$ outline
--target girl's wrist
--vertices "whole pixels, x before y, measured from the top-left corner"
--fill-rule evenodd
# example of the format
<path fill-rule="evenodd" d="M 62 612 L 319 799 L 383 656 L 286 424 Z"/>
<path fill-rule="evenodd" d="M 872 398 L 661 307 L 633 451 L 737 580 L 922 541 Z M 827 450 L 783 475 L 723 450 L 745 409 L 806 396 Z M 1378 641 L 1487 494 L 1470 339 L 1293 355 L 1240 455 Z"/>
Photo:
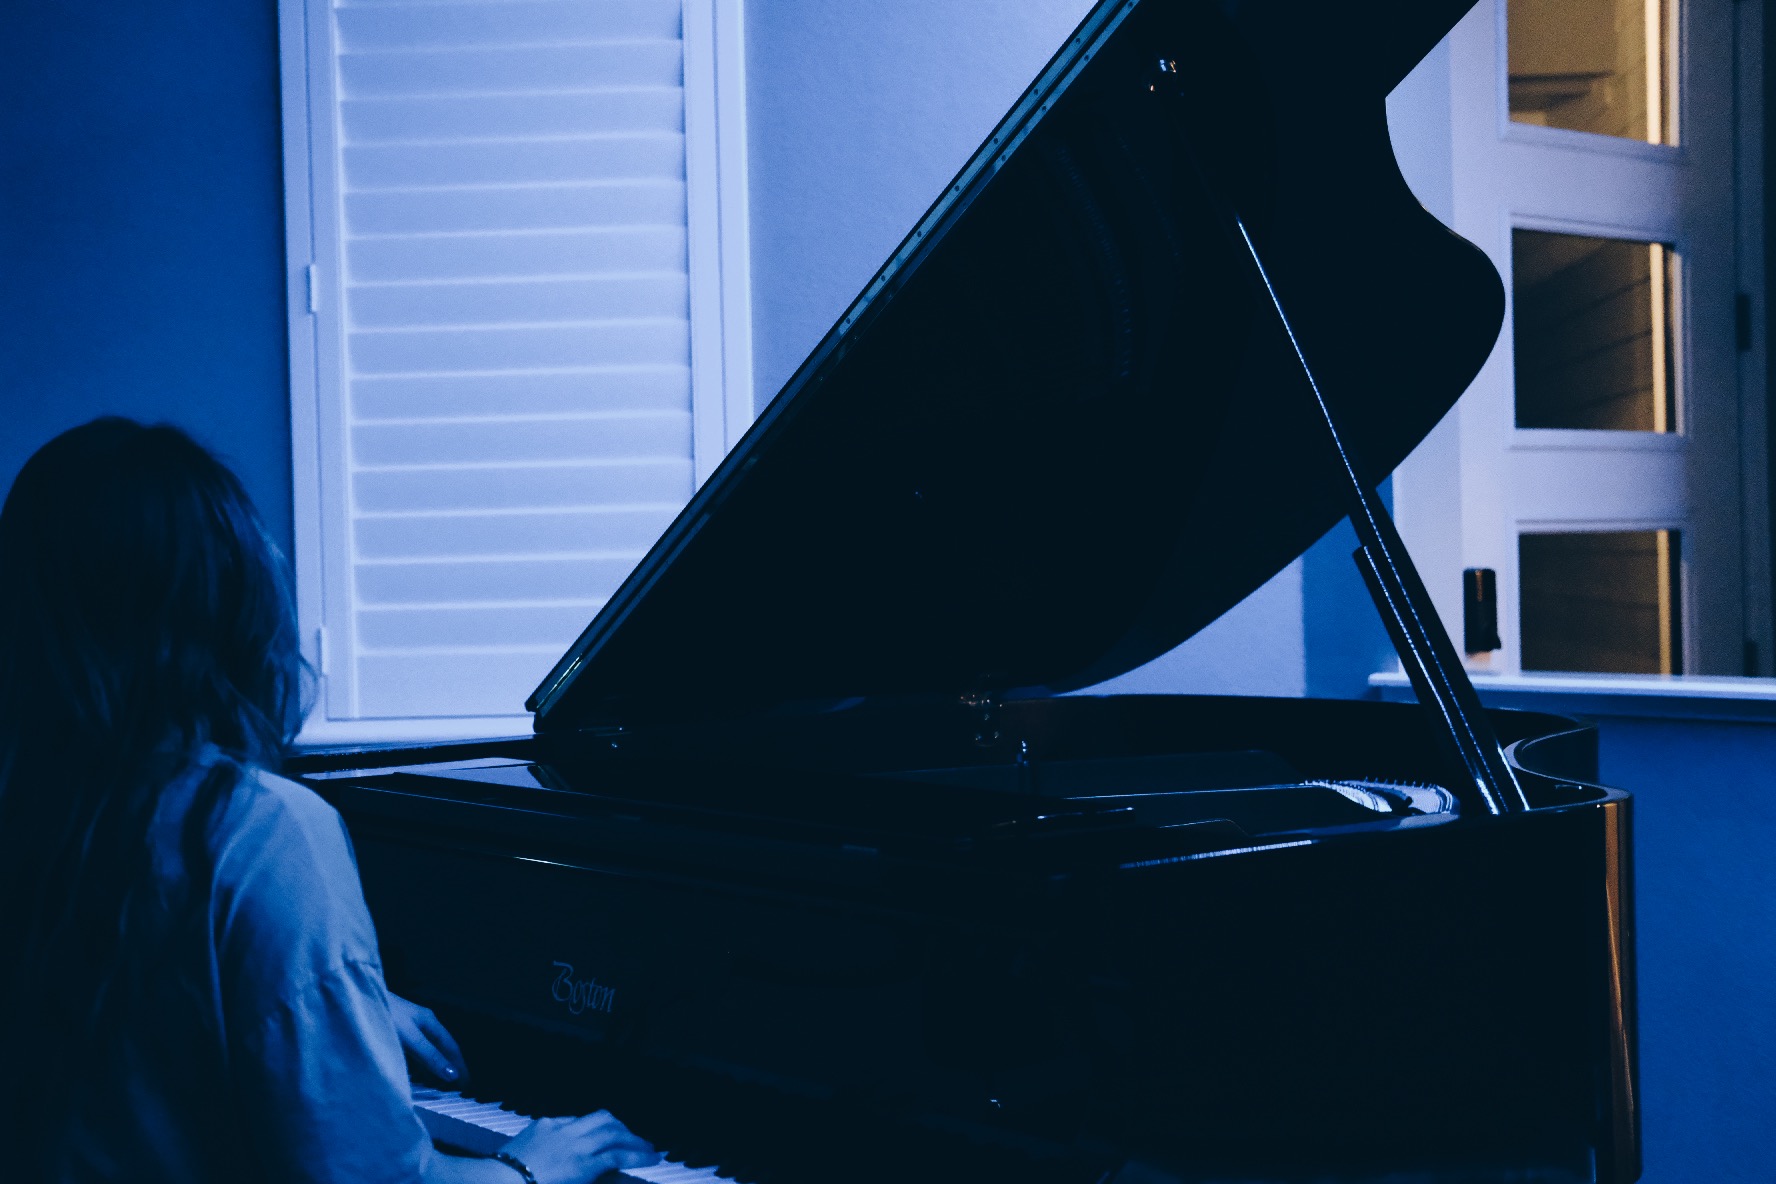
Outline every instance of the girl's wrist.
<path fill-rule="evenodd" d="M 521 1160 L 507 1152 L 501 1151 L 494 1154 L 491 1158 L 511 1168 L 521 1176 L 525 1184 L 538 1184 L 537 1179 L 525 1163 Z"/>

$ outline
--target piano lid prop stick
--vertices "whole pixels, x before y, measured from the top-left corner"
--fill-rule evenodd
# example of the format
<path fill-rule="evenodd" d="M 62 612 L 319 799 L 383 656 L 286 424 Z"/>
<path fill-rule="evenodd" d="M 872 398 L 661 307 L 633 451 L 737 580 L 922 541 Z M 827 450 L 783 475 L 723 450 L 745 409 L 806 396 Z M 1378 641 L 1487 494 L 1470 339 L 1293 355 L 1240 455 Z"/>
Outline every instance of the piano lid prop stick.
<path fill-rule="evenodd" d="M 1438 717 L 1438 730 L 1464 780 L 1452 787 L 1464 807 L 1494 815 L 1529 810 L 1528 802 L 1446 633 L 1442 629 L 1427 594 L 1391 519 L 1372 486 L 1363 479 L 1303 349 L 1285 307 L 1242 216 L 1214 182 L 1185 137 L 1183 146 L 1206 196 L 1224 212 L 1223 230 L 1237 240 L 1313 399 L 1337 462 L 1347 500 L 1347 514 L 1359 539 L 1358 563 L 1421 705 Z M 1159 63 L 1160 74 L 1179 77 L 1176 63 L 1166 58 Z"/>
<path fill-rule="evenodd" d="M 1469 781 L 1457 797 L 1494 815 L 1527 810 L 1528 802 L 1485 715 L 1477 695 L 1430 605 L 1430 600 L 1391 519 L 1373 488 L 1361 477 L 1251 235 L 1236 211 L 1229 214 L 1313 398 L 1339 463 L 1349 503 L 1348 516 L 1362 544 L 1355 556 L 1421 704 L 1439 716 L 1441 732 Z"/>

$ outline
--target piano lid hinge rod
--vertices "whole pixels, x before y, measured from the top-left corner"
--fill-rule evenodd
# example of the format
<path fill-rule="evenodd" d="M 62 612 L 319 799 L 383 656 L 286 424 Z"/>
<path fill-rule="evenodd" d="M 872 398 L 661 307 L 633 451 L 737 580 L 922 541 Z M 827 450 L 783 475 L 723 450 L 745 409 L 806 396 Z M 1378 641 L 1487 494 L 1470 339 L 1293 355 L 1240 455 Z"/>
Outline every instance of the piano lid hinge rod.
<path fill-rule="evenodd" d="M 1391 519 L 1373 488 L 1361 476 L 1252 238 L 1238 212 L 1230 212 L 1237 232 L 1314 400 L 1334 450 L 1349 498 L 1349 517 L 1361 544 L 1356 557 L 1421 704 L 1437 715 L 1444 736 L 1472 786 L 1472 795 L 1487 813 L 1498 814 L 1526 810 L 1529 806 L 1454 650 L 1430 606 L 1430 600 Z"/>

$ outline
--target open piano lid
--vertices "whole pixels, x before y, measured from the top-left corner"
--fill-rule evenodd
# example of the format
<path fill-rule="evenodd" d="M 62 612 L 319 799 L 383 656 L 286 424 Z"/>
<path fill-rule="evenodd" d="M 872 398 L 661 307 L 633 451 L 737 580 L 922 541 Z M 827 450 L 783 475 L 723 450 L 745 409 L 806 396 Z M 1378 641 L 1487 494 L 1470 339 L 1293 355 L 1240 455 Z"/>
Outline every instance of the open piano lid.
<path fill-rule="evenodd" d="M 1364 477 L 1373 483 L 1392 470 L 1452 406 L 1487 356 L 1502 320 L 1503 290 L 1489 261 L 1426 214 L 1405 186 L 1388 141 L 1384 97 L 1471 5 L 1472 0 L 1106 0 L 1099 4 L 530 698 L 539 731 L 735 713 L 866 696 L 1061 691 L 1090 685 L 1141 665 L 1193 635 L 1288 564 L 1346 513 L 1325 427 L 1232 223 L 1235 213 L 1248 229 Z"/>

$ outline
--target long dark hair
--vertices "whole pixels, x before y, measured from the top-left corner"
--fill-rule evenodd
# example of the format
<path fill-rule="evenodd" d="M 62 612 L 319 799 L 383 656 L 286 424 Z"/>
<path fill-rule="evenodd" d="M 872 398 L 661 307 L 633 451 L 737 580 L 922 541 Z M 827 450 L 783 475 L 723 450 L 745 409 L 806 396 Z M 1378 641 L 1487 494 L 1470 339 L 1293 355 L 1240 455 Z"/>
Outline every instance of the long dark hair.
<path fill-rule="evenodd" d="M 148 860 L 148 833 L 163 789 L 196 765 L 206 768 L 179 833 L 194 892 L 206 884 L 203 837 L 248 765 L 275 766 L 300 720 L 300 662 L 284 564 L 235 475 L 180 429 L 104 417 L 53 438 L 23 466 L 0 512 L 0 1141 L 11 1148 L 43 1148 L 81 1086 L 79 1078 L 131 990 L 129 980 L 153 964 L 165 942 L 140 899 Z"/>

